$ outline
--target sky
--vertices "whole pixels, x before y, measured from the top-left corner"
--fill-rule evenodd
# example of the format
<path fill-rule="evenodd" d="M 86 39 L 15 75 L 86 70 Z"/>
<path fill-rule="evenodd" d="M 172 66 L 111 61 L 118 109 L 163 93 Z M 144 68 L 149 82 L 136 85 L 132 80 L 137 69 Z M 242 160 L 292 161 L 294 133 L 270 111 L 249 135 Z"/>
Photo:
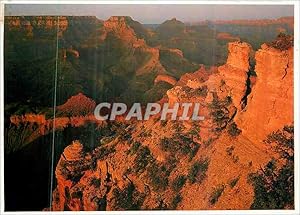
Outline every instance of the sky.
<path fill-rule="evenodd" d="M 133 19 L 145 24 L 158 24 L 174 17 L 184 22 L 194 22 L 206 20 L 222 20 L 245 19 L 259 19 L 268 18 L 266 19 L 278 18 L 284 16 L 294 16 L 294 10 L 293 5 L 173 5 L 140 5 L 127 5 L 123 4 L 111 5 L 56 5 L 43 4 L 45 5 L 37 4 L 33 5 L 15 4 L 5 5 L 5 16 L 14 15 L 16 16 L 21 15 L 62 15 L 67 16 L 76 15 L 78 16 L 83 15 L 96 16 L 100 19 L 105 20 L 112 16 L 131 16 Z"/>

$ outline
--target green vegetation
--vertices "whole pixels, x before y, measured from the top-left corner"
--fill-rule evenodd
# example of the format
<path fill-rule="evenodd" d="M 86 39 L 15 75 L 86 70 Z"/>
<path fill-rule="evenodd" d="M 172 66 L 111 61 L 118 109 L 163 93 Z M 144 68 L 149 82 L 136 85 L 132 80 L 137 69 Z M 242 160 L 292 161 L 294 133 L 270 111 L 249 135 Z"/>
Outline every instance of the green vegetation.
<path fill-rule="evenodd" d="M 187 179 L 184 175 L 180 175 L 176 177 L 172 183 L 172 189 L 175 191 L 180 191 L 181 189 L 184 185 Z"/>
<path fill-rule="evenodd" d="M 171 138 L 163 138 L 160 143 L 160 146 L 163 151 L 165 151 L 175 154 L 189 155 L 190 159 L 194 157 L 199 149 L 200 147 L 200 145 L 192 140 L 192 138 L 187 135 L 181 134 L 182 133 L 177 133 Z"/>
<path fill-rule="evenodd" d="M 182 200 L 182 198 L 181 194 L 177 194 L 172 200 L 170 207 L 171 205 L 171 209 L 176 209 L 178 205 Z"/>
<path fill-rule="evenodd" d="M 206 147 L 208 147 L 213 143 L 214 139 L 212 138 L 211 138 L 207 139 L 207 140 L 203 142 L 203 145 Z"/>
<path fill-rule="evenodd" d="M 228 132 L 230 136 L 235 137 L 239 135 L 242 131 L 238 128 L 235 122 L 231 123 L 228 127 Z"/>
<path fill-rule="evenodd" d="M 194 137 L 201 138 L 200 135 L 200 127 L 199 123 L 195 122 L 193 122 L 192 127 L 189 131 L 187 135 L 190 135 L 192 139 Z"/>
<path fill-rule="evenodd" d="M 71 198 L 73 199 L 77 199 L 75 198 L 79 199 L 82 199 L 83 194 L 82 191 L 78 190 L 80 191 L 72 192 L 71 194 Z"/>
<path fill-rule="evenodd" d="M 143 130 L 143 132 L 142 132 L 137 136 L 139 137 L 143 137 L 148 138 L 152 136 L 151 131 L 152 130 Z"/>
<path fill-rule="evenodd" d="M 233 154 L 234 148 L 236 147 L 233 146 L 228 147 L 226 148 L 226 152 L 228 156 L 232 156 L 230 157 L 232 158 L 234 163 L 237 163 L 239 160 L 239 156 Z"/>
<path fill-rule="evenodd" d="M 172 158 L 171 156 L 166 159 L 167 161 L 163 163 L 153 160 L 153 162 L 151 162 L 147 168 L 147 175 L 149 179 L 149 182 L 154 190 L 157 191 L 163 191 L 168 188 L 169 183 L 169 179 L 168 179 L 172 171 L 176 168 L 177 161 L 173 156 Z"/>
<path fill-rule="evenodd" d="M 167 165 L 163 164 L 160 164 L 156 162 L 155 162 L 151 164 L 148 169 L 148 174 L 150 182 L 150 183 L 155 191 L 164 191 L 167 187 L 169 183 L 169 182 L 168 178 L 170 174 L 170 170 Z"/>
<path fill-rule="evenodd" d="M 197 70 L 198 68 L 199 67 L 195 64 L 190 63 L 188 60 L 180 56 L 176 53 L 172 52 L 167 49 L 161 49 L 159 55 L 160 53 L 160 60 L 162 64 L 167 71 L 167 74 L 178 79 L 184 74 L 188 72 L 192 72 Z"/>
<path fill-rule="evenodd" d="M 154 159 L 151 153 L 151 152 L 147 146 L 140 146 L 136 154 L 136 156 L 134 160 L 134 164 L 133 168 L 134 172 L 139 174 L 144 172 L 147 165 L 154 161 Z"/>
<path fill-rule="evenodd" d="M 218 185 L 216 188 L 215 187 L 213 192 L 210 196 L 209 200 L 210 204 L 214 205 L 218 200 L 224 191 L 225 187 L 225 186 L 223 183 L 222 185 Z"/>
<path fill-rule="evenodd" d="M 195 95 L 203 97 L 206 97 L 208 92 L 208 88 L 205 84 L 205 86 L 203 86 L 199 88 L 195 89 L 194 94 L 195 92 Z"/>
<path fill-rule="evenodd" d="M 227 155 L 232 156 L 234 150 L 234 146 L 229 146 L 231 147 L 227 147 L 226 150 Z"/>
<path fill-rule="evenodd" d="M 114 153 L 116 151 L 115 149 L 115 145 L 111 145 L 113 146 L 106 146 L 96 147 L 98 148 L 94 149 L 93 154 L 93 159 L 95 160 L 99 159 L 97 160 L 103 160 L 110 154 Z"/>
<path fill-rule="evenodd" d="M 168 122 L 167 120 L 161 120 L 160 123 L 162 127 L 166 126 Z"/>
<path fill-rule="evenodd" d="M 133 138 L 132 137 L 130 133 L 126 133 L 120 136 L 120 140 L 126 141 L 131 142 L 129 141 Z"/>
<path fill-rule="evenodd" d="M 234 188 L 238 182 L 240 178 L 239 176 L 229 181 L 229 184 L 231 188 Z"/>
<path fill-rule="evenodd" d="M 252 182 L 254 189 L 254 200 L 251 206 L 252 209 L 294 209 L 294 126 L 286 126 L 281 130 L 269 134 L 265 142 L 269 145 L 279 154 L 281 159 L 284 161 L 284 165 L 279 167 L 274 159 L 269 162 L 264 168 L 260 170 L 255 173 L 249 175 L 250 182 Z"/>
<path fill-rule="evenodd" d="M 235 155 L 233 155 L 232 158 L 233 158 L 233 162 L 236 163 L 239 161 L 239 156 Z"/>
<path fill-rule="evenodd" d="M 139 210 L 145 198 L 145 195 L 137 190 L 132 182 L 131 182 L 122 190 L 121 190 L 118 188 L 113 189 L 114 202 L 113 205 L 114 210 Z"/>
<path fill-rule="evenodd" d="M 164 82 L 157 82 L 153 87 L 146 91 L 144 95 L 143 96 L 142 101 L 143 103 L 147 103 L 147 101 L 157 101 L 161 99 L 169 89 L 173 87 L 171 84 Z"/>
<path fill-rule="evenodd" d="M 192 183 L 196 183 L 194 182 L 202 183 L 206 176 L 206 172 L 208 169 L 209 164 L 209 160 L 207 159 L 203 159 L 205 160 L 201 160 L 197 161 L 194 163 L 193 164 L 189 170 L 188 176 L 187 176 L 191 184 Z"/>
<path fill-rule="evenodd" d="M 257 73 L 253 70 L 250 70 L 248 73 L 249 77 L 254 76 L 252 77 L 257 77 Z"/>
<path fill-rule="evenodd" d="M 175 130 L 176 134 L 181 133 L 183 133 L 184 128 L 183 124 L 179 121 L 177 122 L 173 122 L 172 124 L 172 128 Z"/>
<path fill-rule="evenodd" d="M 293 36 L 285 34 L 286 33 L 279 33 L 279 34 L 275 40 L 271 42 L 267 43 L 268 46 L 273 47 L 282 51 L 287 50 L 292 47 L 293 47 L 294 43 L 294 39 Z"/>
<path fill-rule="evenodd" d="M 207 96 L 208 90 L 207 86 L 205 85 L 199 88 L 194 89 L 187 86 L 183 86 L 182 89 L 186 94 L 188 98 L 196 97 L 201 96 L 199 97 L 203 97 L 205 98 Z"/>
<path fill-rule="evenodd" d="M 139 142 L 134 142 L 128 152 L 128 154 L 135 154 L 141 145 L 141 143 Z"/>
<path fill-rule="evenodd" d="M 213 101 L 209 104 L 210 110 L 211 108 L 210 116 L 212 117 L 213 121 L 217 126 L 215 129 L 216 132 L 219 132 L 226 128 L 227 125 L 230 120 L 229 115 L 229 111 L 227 107 L 228 106 L 232 103 L 232 98 L 228 96 L 223 100 L 219 100 L 217 94 L 213 94 Z"/>
<path fill-rule="evenodd" d="M 95 177 L 93 177 L 90 182 L 90 185 L 95 187 L 98 188 L 100 187 L 101 183 L 100 179 L 99 179 Z"/>

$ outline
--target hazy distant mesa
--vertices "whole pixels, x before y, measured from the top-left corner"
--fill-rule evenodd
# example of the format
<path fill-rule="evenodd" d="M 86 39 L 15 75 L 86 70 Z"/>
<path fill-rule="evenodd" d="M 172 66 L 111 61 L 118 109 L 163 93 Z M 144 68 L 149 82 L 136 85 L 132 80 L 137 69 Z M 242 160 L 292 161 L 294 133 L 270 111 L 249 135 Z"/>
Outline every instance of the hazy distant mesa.
<path fill-rule="evenodd" d="M 34 16 L 41 15 L 45 16 L 50 15 L 61 15 L 80 16 L 93 15 L 103 20 L 107 20 L 111 15 L 130 16 L 134 19 L 144 24 L 159 24 L 174 17 L 184 22 L 198 22 L 206 20 L 228 20 L 261 19 L 275 19 L 279 17 L 292 16 L 294 15 L 294 9 L 293 5 L 211 5 L 198 4 L 190 5 L 167 5 L 163 4 L 151 5 L 128 5 L 124 4 L 112 5 L 96 5 L 98 4 L 90 5 L 21 5 L 12 4 L 8 5 L 5 5 L 5 16 L 13 15 L 15 16 L 24 15 L 28 16 L 32 15 Z"/>

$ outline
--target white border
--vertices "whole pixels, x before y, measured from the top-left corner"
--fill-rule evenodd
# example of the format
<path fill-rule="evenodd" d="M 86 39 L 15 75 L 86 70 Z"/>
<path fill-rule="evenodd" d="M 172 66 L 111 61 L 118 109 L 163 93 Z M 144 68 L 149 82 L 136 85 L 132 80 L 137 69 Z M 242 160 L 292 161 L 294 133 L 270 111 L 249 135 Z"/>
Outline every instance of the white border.
<path fill-rule="evenodd" d="M 1 94 L 0 107 L 1 112 L 0 119 L 0 167 L 1 173 L 0 182 L 0 215 L 24 214 L 73 214 L 76 212 L 49 212 L 45 211 L 31 212 L 5 212 L 4 209 L 4 135 L 4 82 L 4 21 L 4 4 L 137 4 L 212 4 L 219 5 L 217 4 L 228 5 L 232 4 L 237 5 L 294 5 L 294 42 L 294 114 L 295 142 L 294 146 L 295 148 L 295 210 L 215 210 L 198 210 L 184 211 L 182 210 L 172 211 L 98 211 L 88 212 L 84 211 L 75 213 L 82 214 L 142 214 L 209 214 L 207 215 L 216 214 L 254 214 L 258 215 L 269 214 L 275 214 L 282 215 L 289 214 L 298 215 L 300 214 L 299 201 L 300 201 L 299 194 L 300 187 L 299 186 L 300 181 L 299 174 L 299 161 L 300 163 L 299 148 L 300 114 L 299 101 L 300 93 L 299 84 L 300 78 L 299 61 L 300 57 L 299 50 L 299 46 L 300 42 L 299 37 L 299 1 L 294 0 L 290 1 L 164 1 L 130 1 L 126 0 L 122 1 L 95 1 L 65 0 L 61 1 L 55 0 L 50 1 L 48 0 L 43 1 L 17 0 L 2 0 L 0 4 L 0 72 L 1 76 L 0 81 L 0 96 Z M 20 177 L 20 184 L 22 181 Z"/>
<path fill-rule="evenodd" d="M 0 177 L 0 214 L 4 213 L 4 6 L 5 5 L 0 2 L 0 77 L 0 128 Z"/>
<path fill-rule="evenodd" d="M 110 5 L 116 4 L 114 5 L 123 4 L 131 4 L 135 5 L 140 4 L 173 4 L 184 4 L 182 5 L 189 4 L 204 4 L 219 5 L 217 4 L 224 5 L 294 5 L 299 1 L 295 0 L 277 1 L 276 0 L 262 1 L 257 0 L 255 1 L 248 1 L 244 0 L 238 1 L 227 1 L 229 0 L 223 1 L 219 0 L 219 1 L 214 0 L 210 1 L 205 0 L 201 1 L 197 0 L 190 0 L 186 1 L 182 0 L 174 0 L 176 1 L 168 0 L 161 0 L 163 1 L 157 0 L 111 0 L 113 1 L 107 0 L 85 0 L 87 1 L 81 0 L 2 0 L 2 3 L 7 4 L 112 4 Z"/>
<path fill-rule="evenodd" d="M 300 207 L 299 209 L 300 199 L 299 193 L 300 187 L 300 180 L 299 176 L 300 166 L 300 144 L 299 146 L 300 138 L 299 134 L 300 130 L 300 121 L 299 123 L 300 117 L 300 91 L 299 87 L 300 77 L 300 69 L 299 65 L 300 55 L 299 49 L 300 41 L 299 37 L 300 31 L 300 16 L 300 10 L 300 6 L 299 8 L 300 2 L 298 1 L 297 1 L 294 6 L 294 129 L 295 133 L 294 134 L 294 149 L 295 155 L 294 159 L 295 171 L 294 177 L 295 188 L 294 186 L 295 197 L 294 202 L 295 200 L 295 209 L 299 215 L 300 213 Z"/>

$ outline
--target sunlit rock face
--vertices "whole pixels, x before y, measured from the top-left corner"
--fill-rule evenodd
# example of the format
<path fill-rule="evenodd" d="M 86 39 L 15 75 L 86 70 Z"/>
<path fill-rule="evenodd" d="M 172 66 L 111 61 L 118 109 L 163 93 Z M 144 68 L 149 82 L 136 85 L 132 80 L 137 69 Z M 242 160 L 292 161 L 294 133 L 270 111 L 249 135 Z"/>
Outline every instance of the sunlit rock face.
<path fill-rule="evenodd" d="M 228 44 L 228 56 L 226 64 L 219 67 L 218 66 L 218 70 L 224 82 L 231 88 L 230 93 L 234 104 L 239 110 L 242 109 L 242 99 L 245 95 L 247 87 L 246 85 L 248 76 L 247 74 L 250 68 L 250 64 L 249 59 L 250 58 L 251 46 L 244 42 L 233 42 Z"/>
<path fill-rule="evenodd" d="M 255 57 L 256 63 L 255 70 L 257 75 L 256 82 L 248 99 L 248 104 L 245 111 L 238 116 L 238 122 L 241 128 L 243 128 L 243 132 L 247 133 L 254 141 L 257 140 L 262 139 L 271 132 L 281 128 L 283 125 L 287 125 L 293 123 L 293 88 L 293 49 L 292 47 L 286 50 L 281 51 L 272 47 L 270 47 L 265 44 L 256 52 Z M 253 121 L 257 121 L 261 123 L 253 123 Z"/>

